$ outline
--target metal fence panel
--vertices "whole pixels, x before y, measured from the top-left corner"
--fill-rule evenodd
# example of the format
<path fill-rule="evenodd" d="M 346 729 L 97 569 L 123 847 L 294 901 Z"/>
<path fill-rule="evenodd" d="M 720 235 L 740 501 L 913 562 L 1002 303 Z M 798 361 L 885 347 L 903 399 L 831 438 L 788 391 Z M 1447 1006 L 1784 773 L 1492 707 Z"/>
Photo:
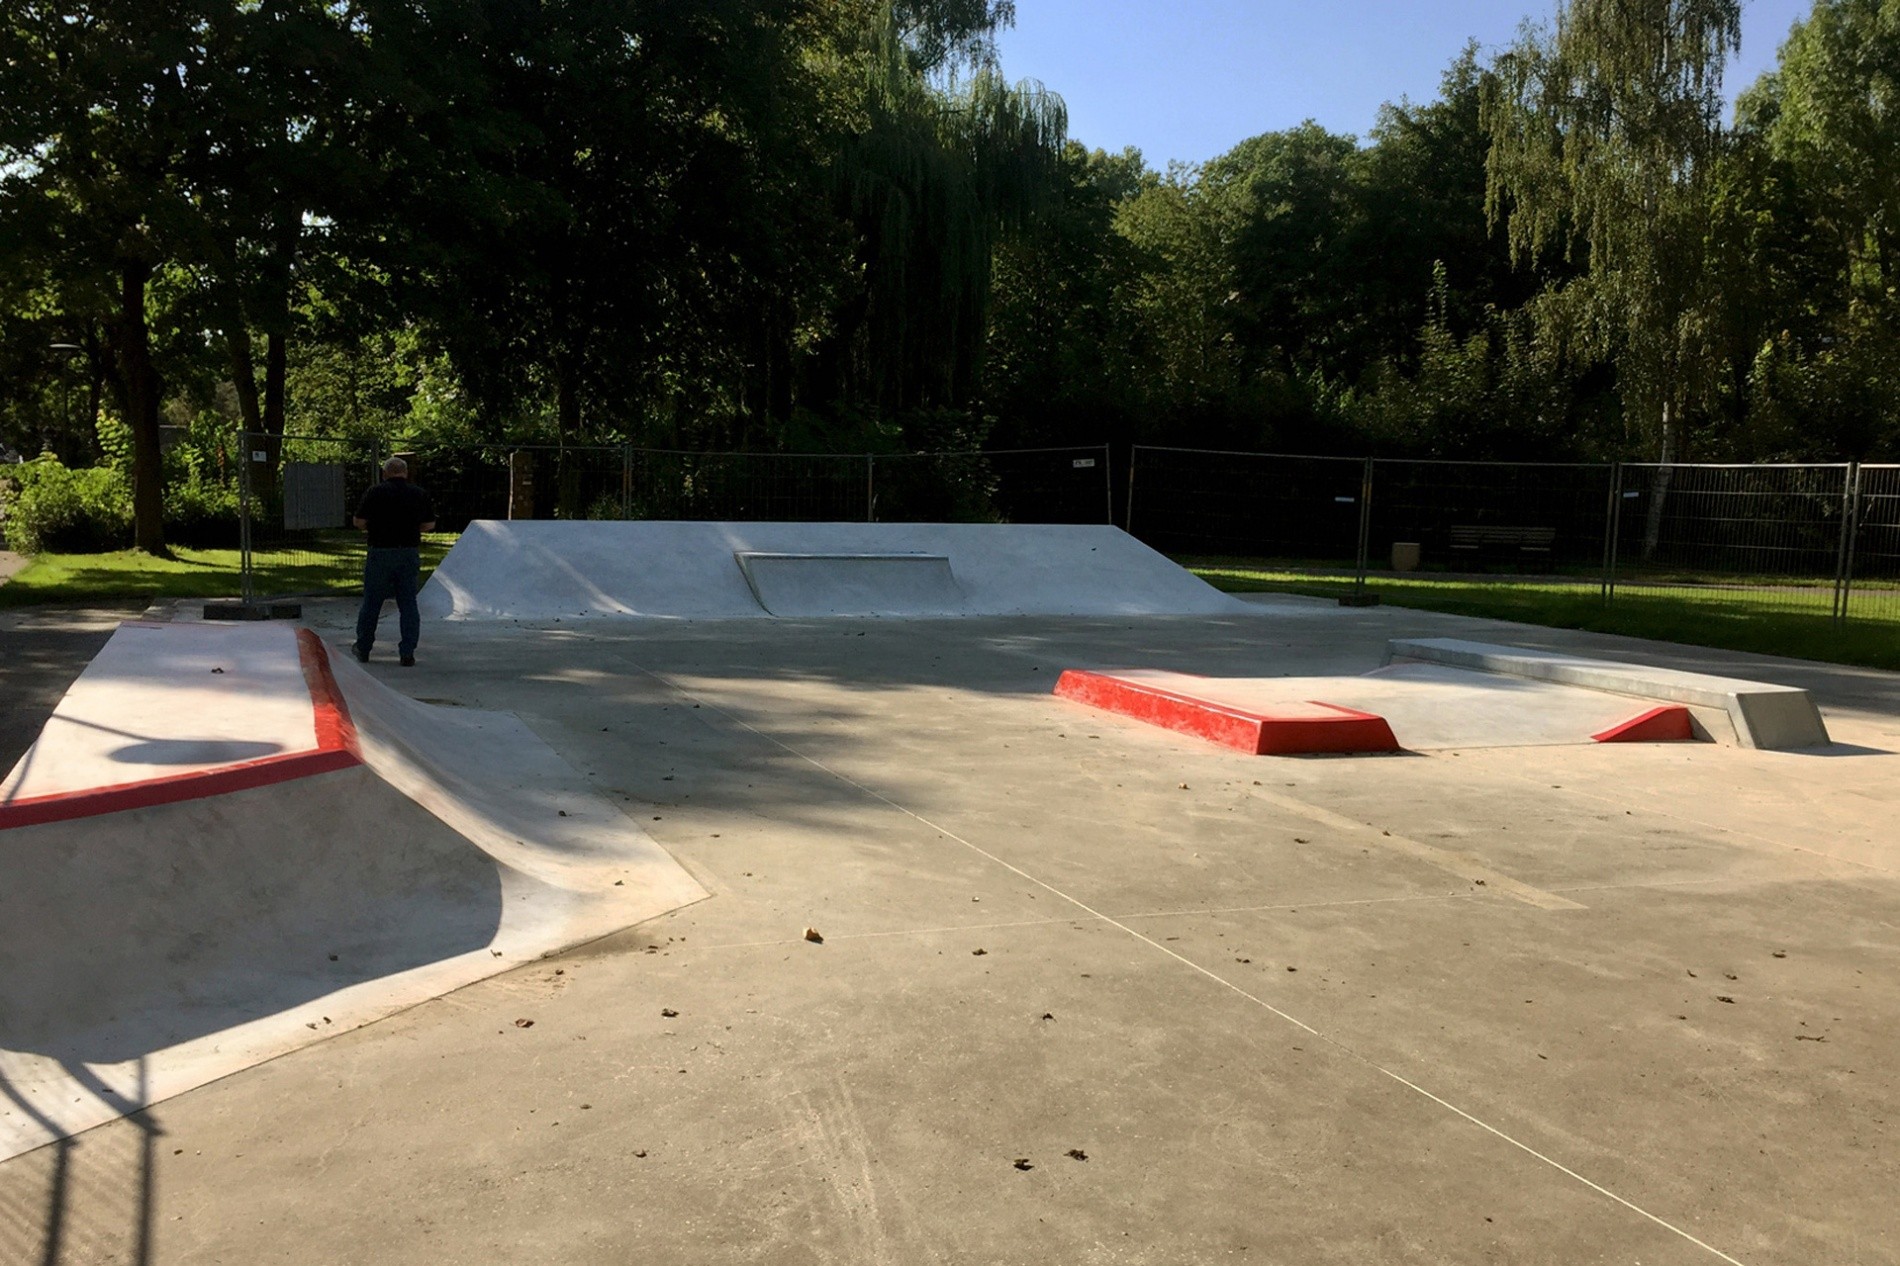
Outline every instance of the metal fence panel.
<path fill-rule="evenodd" d="M 1855 472 L 1854 520 L 1849 526 L 1849 543 L 1843 573 L 1841 617 L 1900 621 L 1900 465 L 1860 465 Z"/>
<path fill-rule="evenodd" d="M 1571 578 L 1588 585 L 1599 585 L 1605 559 L 1608 516 L 1614 469 L 1611 465 L 1479 462 L 1378 459 L 1373 462 L 1370 561 L 1374 567 L 1392 565 L 1398 543 L 1416 543 L 1420 570 L 1468 573 L 1527 573 Z"/>
<path fill-rule="evenodd" d="M 1851 467 L 1847 465 L 1752 465 L 1624 464 L 1613 531 L 1616 543 L 1613 577 L 1618 598 L 1668 598 L 1679 603 L 1720 604 L 1724 610 L 1752 609 L 1834 616 L 1843 575 Z"/>
<path fill-rule="evenodd" d="M 1361 506 L 1365 466 L 1364 459 L 1233 452 L 1137 446 L 1132 455 L 1129 530 L 1154 548 L 1174 555 L 1247 557 L 1295 568 L 1322 570 L 1356 569 L 1359 559 Z"/>

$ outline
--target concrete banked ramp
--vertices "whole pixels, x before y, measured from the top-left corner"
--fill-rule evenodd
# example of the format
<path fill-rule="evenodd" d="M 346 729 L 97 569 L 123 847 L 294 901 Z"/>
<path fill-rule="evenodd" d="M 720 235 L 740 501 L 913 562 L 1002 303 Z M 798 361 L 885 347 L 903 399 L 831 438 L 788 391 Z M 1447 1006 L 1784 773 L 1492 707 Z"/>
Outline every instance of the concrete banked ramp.
<path fill-rule="evenodd" d="M 57 708 L 37 743 L 0 785 L 0 1158 L 17 1154 L 538 957 L 618 930 L 704 897 L 704 891 L 624 813 L 586 788 L 583 778 L 512 715 L 426 706 L 391 692 L 345 656 L 330 657 L 312 634 L 282 625 L 127 625 L 117 632 Z"/>
<path fill-rule="evenodd" d="M 1125 533 L 1110 526 L 963 524 L 477 521 L 465 531 L 421 592 L 424 613 L 438 618 L 543 620 L 582 617 L 649 617 L 699 619 L 850 616 L 909 618 L 1023 615 L 1237 615 L 1256 610 L 1212 587 Z"/>

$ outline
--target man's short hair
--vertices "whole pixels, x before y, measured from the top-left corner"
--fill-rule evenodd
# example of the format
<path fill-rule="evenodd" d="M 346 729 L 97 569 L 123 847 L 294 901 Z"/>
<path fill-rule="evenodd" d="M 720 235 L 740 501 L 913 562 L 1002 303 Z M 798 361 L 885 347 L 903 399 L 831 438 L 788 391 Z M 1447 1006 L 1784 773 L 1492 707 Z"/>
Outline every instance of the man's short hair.
<path fill-rule="evenodd" d="M 407 464 L 401 457 L 390 457 L 383 463 L 382 472 L 385 477 L 406 477 L 408 470 Z"/>

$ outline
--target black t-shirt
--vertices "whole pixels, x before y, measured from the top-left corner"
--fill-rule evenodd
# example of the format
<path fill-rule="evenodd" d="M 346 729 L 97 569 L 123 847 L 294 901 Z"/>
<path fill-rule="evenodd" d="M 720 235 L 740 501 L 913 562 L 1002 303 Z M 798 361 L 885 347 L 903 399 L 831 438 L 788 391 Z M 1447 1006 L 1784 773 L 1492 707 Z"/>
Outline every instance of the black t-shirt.
<path fill-rule="evenodd" d="M 366 492 L 355 515 L 367 523 L 367 545 L 372 548 L 412 548 L 420 545 L 420 524 L 434 520 L 435 514 L 428 492 L 404 479 L 386 479 Z"/>

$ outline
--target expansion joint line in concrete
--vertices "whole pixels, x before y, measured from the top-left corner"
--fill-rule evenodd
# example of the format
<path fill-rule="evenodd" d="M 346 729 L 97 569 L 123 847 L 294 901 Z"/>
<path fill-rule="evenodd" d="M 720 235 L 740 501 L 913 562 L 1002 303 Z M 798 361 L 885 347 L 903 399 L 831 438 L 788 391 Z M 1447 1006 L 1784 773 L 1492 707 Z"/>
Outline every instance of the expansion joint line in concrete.
<path fill-rule="evenodd" d="M 868 797 L 925 826 L 1081 910 L 1091 918 L 1111 926 L 1167 956 L 1380 1075 L 1400 1085 L 1626 1209 L 1733 1266 L 1745 1264 L 1680 1227 L 1651 1212 L 1372 1059 L 1343 1041 L 1323 1032 L 1162 943 L 969 840 L 743 719 L 711 700 L 683 688 L 656 671 L 637 664 L 637 669 L 674 692 Z"/>

